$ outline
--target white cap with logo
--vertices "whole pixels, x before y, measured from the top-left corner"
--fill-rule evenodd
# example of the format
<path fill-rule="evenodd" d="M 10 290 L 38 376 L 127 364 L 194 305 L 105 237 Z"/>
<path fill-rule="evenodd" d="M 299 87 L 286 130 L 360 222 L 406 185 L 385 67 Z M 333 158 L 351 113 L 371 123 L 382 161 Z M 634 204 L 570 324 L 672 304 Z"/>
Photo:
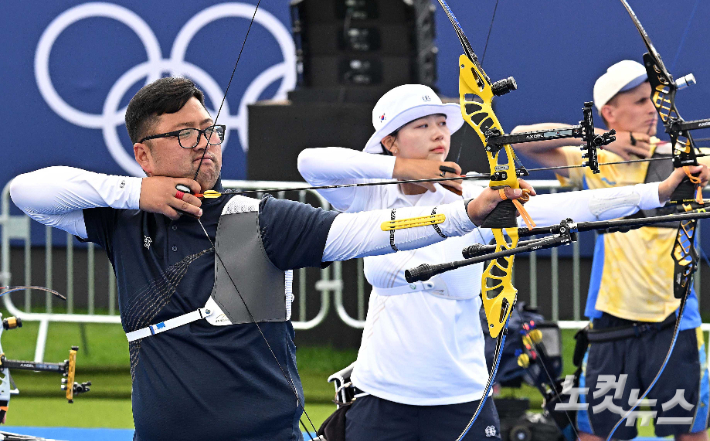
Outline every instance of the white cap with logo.
<path fill-rule="evenodd" d="M 447 118 L 447 124 L 452 134 L 460 128 L 464 122 L 459 105 L 454 103 L 443 104 L 441 100 L 431 88 L 423 85 L 415 84 L 407 84 L 394 88 L 383 95 L 374 106 L 372 113 L 372 121 L 375 131 L 366 144 L 363 151 L 369 153 L 383 153 L 380 144 L 381 140 L 406 124 L 419 118 L 435 114 L 444 114 Z"/>
<path fill-rule="evenodd" d="M 595 83 L 593 90 L 593 96 L 595 105 L 598 111 L 620 92 L 628 91 L 640 85 L 648 79 L 646 68 L 641 64 L 632 60 L 622 60 L 608 68 L 606 73 L 599 77 Z"/>

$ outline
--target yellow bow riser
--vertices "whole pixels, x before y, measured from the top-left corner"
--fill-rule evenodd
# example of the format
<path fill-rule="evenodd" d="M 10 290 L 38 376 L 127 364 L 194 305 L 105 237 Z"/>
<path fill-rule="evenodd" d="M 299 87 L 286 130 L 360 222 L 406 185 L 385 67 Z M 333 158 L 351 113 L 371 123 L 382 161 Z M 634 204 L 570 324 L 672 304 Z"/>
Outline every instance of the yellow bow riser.
<path fill-rule="evenodd" d="M 476 132 L 484 146 L 487 146 L 486 132 L 495 128 L 502 134 L 503 130 L 492 108 L 493 91 L 489 82 L 477 66 L 467 56 L 462 55 L 459 60 L 460 74 L 459 79 L 460 105 L 463 118 Z M 482 299 L 490 334 L 494 338 L 498 336 L 505 326 L 516 300 L 517 290 L 512 283 L 512 271 L 514 256 L 508 256 L 491 261 L 483 273 L 482 282 Z M 511 200 L 503 200 L 483 222 L 482 227 L 491 228 L 495 238 L 496 252 L 516 248 L 518 241 L 518 234 L 516 216 L 516 207 Z M 490 187 L 496 189 L 507 187 L 520 188 L 515 168 L 515 153 L 510 145 L 505 145 L 501 150 L 486 149 L 491 174 Z M 504 150 L 508 163 L 499 164 L 499 154 Z"/>
<path fill-rule="evenodd" d="M 673 110 L 671 106 L 671 101 L 668 95 L 670 88 L 666 85 L 662 84 L 658 84 L 655 89 L 653 93 L 652 101 L 658 112 L 663 122 L 667 122 L 669 117 Z"/>
<path fill-rule="evenodd" d="M 486 137 L 486 132 L 491 129 L 498 129 L 502 135 L 503 130 L 492 108 L 493 91 L 488 81 L 475 64 L 466 55 L 461 55 L 459 60 L 460 74 L 460 81 L 459 86 L 461 111 L 464 119 L 476 132 L 484 146 L 487 144 Z M 486 149 L 492 178 L 490 182 L 491 188 L 504 187 L 519 188 L 518 180 L 515 171 L 515 153 L 510 145 L 505 145 L 503 149 L 507 157 L 507 164 L 499 164 L 499 157 L 500 151 L 494 152 Z M 503 178 L 494 180 L 493 176 L 501 176 L 505 174 Z"/>
<path fill-rule="evenodd" d="M 73 402 L 74 394 L 74 388 L 75 372 L 77 352 L 78 347 L 73 347 L 70 351 L 68 367 L 67 371 L 66 394 L 66 399 L 71 403 Z"/>
<path fill-rule="evenodd" d="M 489 263 L 482 276 L 482 301 L 488 323 L 488 327 L 491 337 L 496 338 L 505 326 L 515 304 L 517 296 L 517 290 L 512 283 L 512 271 L 514 259 L 514 255 L 494 259 Z M 518 229 L 514 228 L 492 229 L 495 238 L 496 246 L 495 252 L 516 248 L 518 241 Z M 506 241 L 505 234 L 509 237 L 510 241 Z"/>
<path fill-rule="evenodd" d="M 671 90 L 667 85 L 660 83 L 660 79 L 654 90 L 652 96 L 652 101 L 663 122 L 666 124 L 670 117 L 678 118 L 676 109 L 672 106 L 670 96 L 669 94 Z M 690 154 L 692 148 L 688 139 L 681 132 L 678 136 L 674 148 L 679 152 Z"/>

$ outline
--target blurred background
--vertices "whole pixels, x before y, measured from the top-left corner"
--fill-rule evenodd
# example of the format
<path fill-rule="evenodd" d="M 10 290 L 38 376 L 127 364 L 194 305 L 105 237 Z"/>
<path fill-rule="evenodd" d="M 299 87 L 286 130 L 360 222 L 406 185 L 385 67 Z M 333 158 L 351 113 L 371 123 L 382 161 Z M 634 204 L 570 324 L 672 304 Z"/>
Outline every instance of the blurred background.
<path fill-rule="evenodd" d="M 122 119 L 128 100 L 146 83 L 166 74 L 189 76 L 205 91 L 209 110 L 216 114 L 244 40 L 257 1 L 224 2 L 195 0 L 181 4 L 165 1 L 132 1 L 100 2 L 28 0 L 4 4 L 0 40 L 2 106 L 0 116 L 5 125 L 0 166 L 0 188 L 4 187 L 0 217 L 2 284 L 30 284 L 51 287 L 69 295 L 68 303 L 59 302 L 38 291 L 15 293 L 2 298 L 3 314 L 25 317 L 25 327 L 6 334 L 4 352 L 11 359 L 59 361 L 65 358 L 70 345 L 79 344 L 78 379 L 92 379 L 95 388 L 71 407 L 61 402 L 57 379 L 46 374 L 18 373 L 15 381 L 23 393 L 12 401 L 7 423 L 14 426 L 71 426 L 131 429 L 132 425 L 127 345 L 118 320 L 115 285 L 105 253 L 28 220 L 8 200 L 6 184 L 17 174 L 52 165 L 67 165 L 110 174 L 141 176 Z M 376 99 L 395 85 L 416 82 L 431 85 L 443 97 L 458 101 L 458 59 L 462 48 L 440 5 L 428 0 L 262 0 L 218 120 L 228 127 L 222 178 L 237 188 L 290 188 L 289 181 L 300 181 L 295 157 L 305 147 L 339 146 L 360 149 L 372 133 L 371 110 Z M 492 81 L 514 76 L 519 89 L 496 100 L 494 108 L 506 132 L 516 125 L 548 121 L 575 124 L 581 119 L 583 102 L 592 100 L 592 83 L 612 64 L 625 58 L 640 61 L 646 47 L 621 3 L 615 0 L 588 1 L 576 0 L 450 0 L 450 4 Z M 367 306 L 368 286 L 362 279 L 360 262 L 352 261 L 323 270 L 301 271 L 296 282 L 298 289 L 294 317 L 307 402 L 322 419 L 332 411 L 332 387 L 324 379 L 355 359 Z M 708 117 L 710 96 L 710 2 L 698 0 L 636 1 L 631 3 L 671 73 L 677 77 L 693 72 L 698 84 L 678 94 L 677 106 L 686 120 Z M 594 238 L 585 234 L 576 246 L 518 258 L 515 277 L 520 299 L 538 308 L 547 319 L 573 329 L 581 324 Z M 487 171 L 487 161 L 473 131 L 461 130 L 451 143 L 464 171 Z M 710 299 L 703 283 L 710 275 L 706 253 L 696 285 L 705 322 L 710 322 Z M 327 207 L 315 193 L 283 191 L 277 195 Z M 563 350 L 568 352 L 573 331 L 563 331 Z M 539 182 L 538 190 L 558 191 L 553 182 Z M 700 234 L 700 246 L 710 250 L 710 234 Z M 531 180 L 553 180 L 552 173 L 540 173 Z M 709 131 L 697 131 L 696 139 L 710 136 Z M 529 395 L 538 402 L 542 399 L 530 389 Z"/>

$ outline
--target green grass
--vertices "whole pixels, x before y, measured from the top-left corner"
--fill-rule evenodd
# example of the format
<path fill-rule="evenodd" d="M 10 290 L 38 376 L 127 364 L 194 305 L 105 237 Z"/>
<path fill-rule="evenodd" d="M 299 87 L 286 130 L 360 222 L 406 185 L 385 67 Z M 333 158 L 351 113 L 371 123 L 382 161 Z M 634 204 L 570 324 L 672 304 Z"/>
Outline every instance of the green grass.
<path fill-rule="evenodd" d="M 332 403 L 328 404 L 316 403 L 309 403 L 307 402 L 305 406 L 306 411 L 316 429 L 320 428 L 324 420 L 330 416 L 336 409 L 336 406 Z M 311 432 L 313 430 L 305 414 L 302 417 L 302 422 Z M 301 429 L 304 430 L 302 425 Z"/>
<path fill-rule="evenodd" d="M 308 404 L 329 404 L 334 410 L 335 406 L 332 402 L 334 398 L 334 388 L 333 384 L 327 382 L 327 378 L 334 373 L 346 367 L 357 359 L 357 350 L 341 350 L 325 347 L 299 347 L 297 355 L 298 367 L 304 390 L 305 397 Z"/>
<path fill-rule="evenodd" d="M 50 323 L 48 329 L 48 336 L 44 360 L 50 362 L 61 362 L 68 357 L 70 347 L 75 345 L 80 347 L 77 357 L 77 368 L 79 372 L 83 369 L 88 368 L 116 369 L 123 370 L 127 373 L 129 369 L 129 359 L 128 346 L 125 334 L 120 325 L 112 324 L 96 324 Z M 4 331 L 2 339 L 3 350 L 8 359 L 25 360 L 33 360 L 39 327 L 38 322 L 24 322 L 22 328 Z"/>
<path fill-rule="evenodd" d="M 50 362 L 61 362 L 68 357 L 69 348 L 74 345 L 80 346 L 77 361 L 76 381 L 92 381 L 92 392 L 77 397 L 73 404 L 68 404 L 60 387 L 61 377 L 56 374 L 16 370 L 12 371 L 13 379 L 21 392 L 11 400 L 7 424 L 21 426 L 56 426 L 81 427 L 133 428 L 130 397 L 131 387 L 128 352 L 126 338 L 120 325 L 92 324 L 53 323 L 49 325 L 47 345 L 44 360 Z M 306 397 L 307 411 L 315 426 L 319 427 L 335 408 L 333 403 L 334 387 L 326 380 L 330 374 L 348 365 L 356 359 L 357 350 L 338 350 L 322 347 L 298 349 L 298 360 Z M 33 360 L 39 324 L 35 322 L 25 322 L 22 328 L 6 331 L 3 336 L 3 349 L 7 359 L 22 360 Z"/>
<path fill-rule="evenodd" d="M 44 362 L 61 362 L 68 358 L 70 346 L 81 346 L 77 356 L 76 382 L 92 381 L 92 390 L 88 394 L 75 397 L 74 404 L 68 404 L 60 387 L 61 376 L 53 373 L 12 370 L 12 377 L 20 391 L 20 395 L 13 396 L 9 406 L 6 424 L 16 426 L 133 428 L 130 394 L 131 390 L 128 349 L 125 335 L 119 325 L 94 324 L 50 323 L 48 330 L 48 336 Z M 33 360 L 39 324 L 35 322 L 25 322 L 22 328 L 4 331 L 2 341 L 4 354 L 9 360 Z"/>
<path fill-rule="evenodd" d="M 6 420 L 6 425 L 20 426 L 56 427 L 111 428 L 133 428 L 131 405 L 130 399 L 86 399 L 80 398 L 75 400 L 73 404 L 69 404 L 64 400 L 57 398 L 27 397 L 16 396 L 11 400 Z"/>
<path fill-rule="evenodd" d="M 80 401 L 98 399 L 130 399 L 131 393 L 131 383 L 130 374 L 121 370 L 102 370 L 89 368 L 82 370 L 77 369 L 75 381 L 80 382 L 92 381 L 91 391 L 84 395 L 79 395 L 75 400 Z M 60 382 L 62 377 L 58 374 L 16 370 L 11 370 L 12 377 L 20 391 L 20 395 L 11 399 L 13 403 L 26 397 L 41 398 L 56 398 L 61 399 L 65 394 L 60 388 Z"/>

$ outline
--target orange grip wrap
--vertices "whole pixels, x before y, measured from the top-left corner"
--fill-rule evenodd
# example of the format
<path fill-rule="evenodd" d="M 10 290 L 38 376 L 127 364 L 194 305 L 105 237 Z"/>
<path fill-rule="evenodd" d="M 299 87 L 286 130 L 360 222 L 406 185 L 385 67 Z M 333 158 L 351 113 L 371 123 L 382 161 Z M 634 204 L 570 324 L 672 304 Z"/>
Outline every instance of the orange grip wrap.
<path fill-rule="evenodd" d="M 683 166 L 683 170 L 688 178 L 689 178 L 690 182 L 696 185 L 696 195 L 695 199 L 698 204 L 703 205 L 702 190 L 700 186 L 701 181 L 699 177 L 692 175 L 689 170 L 689 166 Z"/>
<path fill-rule="evenodd" d="M 530 191 L 527 189 L 522 189 L 522 196 L 517 199 L 513 199 L 512 201 L 520 215 L 529 229 L 535 227 L 536 225 L 529 214 L 520 201 L 525 202 L 529 201 L 530 195 Z M 502 200 L 506 200 L 508 199 L 503 188 L 498 189 L 499 194 Z"/>

